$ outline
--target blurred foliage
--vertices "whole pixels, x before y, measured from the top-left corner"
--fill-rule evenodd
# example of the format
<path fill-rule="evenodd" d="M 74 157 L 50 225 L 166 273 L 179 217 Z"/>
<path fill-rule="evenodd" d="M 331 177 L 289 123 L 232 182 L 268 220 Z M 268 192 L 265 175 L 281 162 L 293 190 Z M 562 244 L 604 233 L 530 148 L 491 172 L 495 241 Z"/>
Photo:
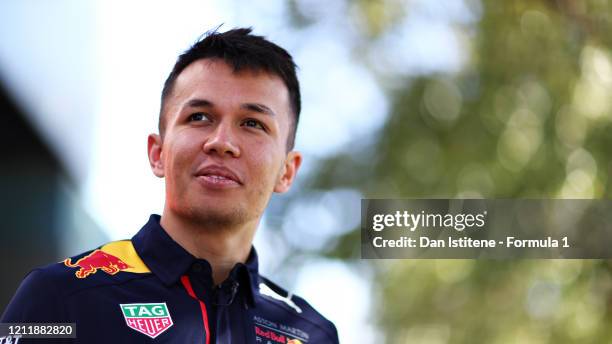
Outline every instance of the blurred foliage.
<path fill-rule="evenodd" d="M 324 190 L 338 188 L 356 189 L 369 198 L 483 197 L 488 198 L 609 198 L 612 194 L 609 180 L 611 167 L 609 157 L 612 153 L 612 14 L 610 2 L 600 0 L 576 1 L 569 0 L 549 1 L 468 1 L 477 18 L 472 25 L 457 26 L 456 31 L 466 53 L 466 61 L 458 73 L 398 77 L 388 84 L 389 76 L 379 78 L 392 104 L 386 124 L 373 145 L 361 149 L 358 137 L 351 149 L 324 161 L 311 182 L 314 189 Z M 374 300 L 375 318 L 388 343 L 600 343 L 612 341 L 612 266 L 609 261 L 546 260 L 486 261 L 480 260 L 399 260 L 371 262 L 376 272 L 373 290 L 379 291 Z M 373 1 L 354 0 L 348 8 L 359 19 L 363 41 L 354 50 L 357 59 L 370 49 L 379 49 L 375 42 L 394 28 L 410 10 L 411 2 L 390 0 Z M 359 236 L 356 230 L 335 239 L 328 253 L 332 257 L 358 259 Z"/>

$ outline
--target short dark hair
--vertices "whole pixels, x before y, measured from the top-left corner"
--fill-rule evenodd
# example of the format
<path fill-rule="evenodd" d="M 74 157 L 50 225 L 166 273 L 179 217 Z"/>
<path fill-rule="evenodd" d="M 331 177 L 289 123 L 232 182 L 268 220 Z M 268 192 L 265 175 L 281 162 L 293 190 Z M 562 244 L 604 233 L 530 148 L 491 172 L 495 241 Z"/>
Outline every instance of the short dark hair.
<path fill-rule="evenodd" d="M 165 103 L 172 92 L 175 81 L 182 71 L 194 61 L 209 58 L 220 58 L 233 68 L 234 72 L 239 72 L 243 70 L 248 70 L 257 72 L 262 71 L 275 75 L 282 79 L 288 91 L 290 106 L 293 117 L 287 142 L 287 149 L 291 151 L 295 142 L 295 137 L 301 109 L 301 98 L 298 79 L 296 73 L 296 66 L 291 55 L 284 49 L 262 37 L 252 34 L 252 28 L 237 28 L 221 33 L 216 29 L 206 33 L 186 51 L 179 56 L 171 72 L 165 81 L 161 97 L 161 104 L 158 127 L 161 136 L 163 137 L 166 125 L 163 118 Z"/>

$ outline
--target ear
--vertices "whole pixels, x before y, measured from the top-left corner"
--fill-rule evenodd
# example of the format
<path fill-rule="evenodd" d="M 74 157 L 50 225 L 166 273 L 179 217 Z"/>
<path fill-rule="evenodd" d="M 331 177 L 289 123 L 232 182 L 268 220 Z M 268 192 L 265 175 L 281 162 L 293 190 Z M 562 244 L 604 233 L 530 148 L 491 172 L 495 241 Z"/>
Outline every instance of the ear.
<path fill-rule="evenodd" d="M 290 151 L 287 155 L 280 175 L 277 181 L 273 191 L 277 193 L 282 193 L 287 192 L 290 188 L 295 178 L 302 161 L 302 156 L 300 152 L 294 151 Z"/>
<path fill-rule="evenodd" d="M 161 159 L 162 147 L 162 140 L 159 134 L 150 134 L 148 137 L 148 156 L 151 168 L 155 176 L 162 178 L 164 177 L 163 159 Z"/>

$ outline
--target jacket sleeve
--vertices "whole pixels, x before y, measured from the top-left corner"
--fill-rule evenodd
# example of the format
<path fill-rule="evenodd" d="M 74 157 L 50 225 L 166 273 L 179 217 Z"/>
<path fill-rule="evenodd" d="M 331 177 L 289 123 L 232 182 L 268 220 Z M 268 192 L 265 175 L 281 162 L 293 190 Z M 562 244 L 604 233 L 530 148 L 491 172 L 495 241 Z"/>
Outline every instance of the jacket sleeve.
<path fill-rule="evenodd" d="M 339 341 L 337 329 L 333 323 L 331 325 L 331 343 L 335 344 L 339 344 Z"/>
<path fill-rule="evenodd" d="M 16 292 L 0 319 L 0 322 L 5 323 L 59 322 L 65 322 L 65 317 L 63 304 L 59 291 L 61 286 L 57 285 L 57 281 L 50 277 L 50 273 L 42 269 L 35 269 L 28 274 L 22 282 Z"/>

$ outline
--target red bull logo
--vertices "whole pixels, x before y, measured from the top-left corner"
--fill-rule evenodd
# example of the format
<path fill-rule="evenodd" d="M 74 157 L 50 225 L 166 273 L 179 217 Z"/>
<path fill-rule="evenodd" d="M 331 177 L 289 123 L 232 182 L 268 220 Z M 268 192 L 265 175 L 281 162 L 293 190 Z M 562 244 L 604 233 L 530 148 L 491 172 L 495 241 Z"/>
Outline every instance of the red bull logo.
<path fill-rule="evenodd" d="M 78 260 L 73 264 L 70 258 L 64 259 L 64 264 L 68 267 L 80 269 L 75 272 L 76 278 L 85 278 L 90 275 L 96 273 L 98 268 L 108 274 L 113 275 L 119 272 L 132 267 L 117 257 L 107 253 L 101 250 L 97 249 L 90 254 Z"/>
<path fill-rule="evenodd" d="M 286 338 L 284 335 L 278 334 L 271 330 L 267 330 L 259 327 L 260 326 L 255 326 L 255 328 L 256 336 L 261 337 L 262 337 L 273 340 L 278 343 L 282 343 L 285 344 L 286 342 Z"/>
<path fill-rule="evenodd" d="M 303 344 L 302 341 L 301 341 L 297 339 L 288 339 L 287 343 L 285 344 Z"/>

